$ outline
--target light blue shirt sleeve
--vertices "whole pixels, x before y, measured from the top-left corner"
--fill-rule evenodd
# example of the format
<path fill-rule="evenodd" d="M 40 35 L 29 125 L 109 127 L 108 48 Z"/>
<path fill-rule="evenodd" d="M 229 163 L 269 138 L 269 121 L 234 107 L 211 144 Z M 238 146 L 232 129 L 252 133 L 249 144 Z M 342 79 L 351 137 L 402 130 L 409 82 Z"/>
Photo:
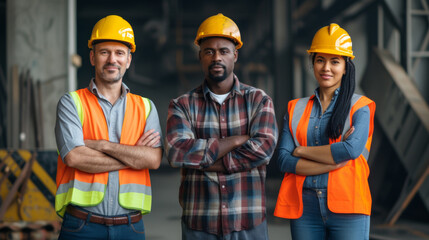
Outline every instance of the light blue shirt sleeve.
<path fill-rule="evenodd" d="M 55 129 L 55 134 L 56 138 L 57 148 L 63 161 L 65 157 L 70 151 L 76 147 L 85 145 L 84 143 L 83 132 L 80 120 L 76 109 L 75 104 L 70 94 L 66 94 L 61 97 L 58 103 L 57 108 L 56 122 Z"/>
<path fill-rule="evenodd" d="M 364 149 L 367 141 L 369 132 L 370 116 L 370 111 L 368 106 L 366 106 L 361 108 L 355 112 L 352 119 L 352 123 L 355 129 L 353 133 L 344 141 L 336 143 L 331 144 L 331 150 L 333 158 L 336 163 L 339 163 L 350 160 L 355 159 L 360 156 Z"/>
<path fill-rule="evenodd" d="M 280 171 L 282 172 L 293 173 L 295 174 L 296 168 L 297 163 L 300 158 L 296 157 L 292 155 L 293 152 L 296 147 L 289 128 L 289 116 L 287 112 L 284 117 L 284 124 L 283 129 L 282 131 L 278 149 L 278 156 L 277 163 Z"/>
<path fill-rule="evenodd" d="M 149 130 L 153 129 L 156 131 L 154 132 L 159 132 L 160 136 L 159 134 L 161 140 L 160 141 L 156 146 L 157 147 L 163 147 L 163 143 L 162 138 L 163 140 L 162 133 L 159 118 L 156 107 L 155 107 L 154 103 L 150 100 L 149 99 L 151 106 L 151 110 L 146 121 L 146 125 L 144 131 L 145 132 L 149 131 Z"/>

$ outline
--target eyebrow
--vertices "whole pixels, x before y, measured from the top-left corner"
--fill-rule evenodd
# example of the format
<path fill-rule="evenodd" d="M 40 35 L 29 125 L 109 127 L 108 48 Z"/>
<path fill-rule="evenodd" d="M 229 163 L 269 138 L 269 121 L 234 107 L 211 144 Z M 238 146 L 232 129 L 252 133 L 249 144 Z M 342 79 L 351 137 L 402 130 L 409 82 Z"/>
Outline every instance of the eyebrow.
<path fill-rule="evenodd" d="M 227 47 L 222 47 L 218 49 L 213 48 L 209 47 L 206 47 L 208 48 L 205 48 L 201 51 L 214 50 L 212 51 L 221 50 L 227 50 L 231 51 L 232 50 Z"/>
<path fill-rule="evenodd" d="M 316 59 L 318 58 L 327 59 L 325 57 L 321 56 L 317 56 Z M 333 57 L 330 59 L 340 59 L 340 57 Z"/>

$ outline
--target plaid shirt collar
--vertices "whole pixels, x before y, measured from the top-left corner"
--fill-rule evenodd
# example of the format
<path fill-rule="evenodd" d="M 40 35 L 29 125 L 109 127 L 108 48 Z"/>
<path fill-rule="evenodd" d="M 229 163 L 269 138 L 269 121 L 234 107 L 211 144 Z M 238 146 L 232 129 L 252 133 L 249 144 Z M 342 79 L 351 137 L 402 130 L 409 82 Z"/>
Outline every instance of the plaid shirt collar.
<path fill-rule="evenodd" d="M 243 94 L 240 89 L 241 89 L 241 85 L 239 80 L 235 74 L 234 75 L 234 83 L 230 92 L 231 94 L 227 98 L 227 99 L 236 96 L 233 94 L 238 94 L 242 96 L 243 96 Z M 210 90 L 208 86 L 207 80 L 205 79 L 202 86 L 204 98 L 206 101 L 211 98 L 209 96 L 210 94 Z"/>

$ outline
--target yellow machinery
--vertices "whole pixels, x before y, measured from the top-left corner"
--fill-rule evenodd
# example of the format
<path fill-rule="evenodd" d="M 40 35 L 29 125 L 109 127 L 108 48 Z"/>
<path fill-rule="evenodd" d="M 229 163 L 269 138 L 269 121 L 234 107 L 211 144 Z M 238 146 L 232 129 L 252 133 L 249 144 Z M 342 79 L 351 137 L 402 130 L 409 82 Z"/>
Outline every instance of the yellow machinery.
<path fill-rule="evenodd" d="M 39 151 L 17 150 L 15 151 L 0 149 L 0 198 L 1 202 L 0 209 L 0 226 L 11 226 L 15 223 L 27 223 L 42 225 L 50 224 L 52 226 L 58 226 L 60 219 L 57 215 L 54 208 L 56 187 L 55 178 L 57 153 L 54 151 Z"/>

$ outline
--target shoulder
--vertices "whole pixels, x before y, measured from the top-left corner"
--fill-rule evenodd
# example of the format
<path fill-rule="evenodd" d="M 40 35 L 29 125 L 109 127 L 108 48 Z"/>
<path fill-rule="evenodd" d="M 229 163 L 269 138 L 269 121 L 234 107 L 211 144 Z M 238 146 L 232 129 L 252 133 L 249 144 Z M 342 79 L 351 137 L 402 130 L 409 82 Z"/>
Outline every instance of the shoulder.
<path fill-rule="evenodd" d="M 188 105 L 194 102 L 200 101 L 204 100 L 204 95 L 202 87 L 202 85 L 200 85 L 192 90 L 185 93 L 176 98 L 172 99 L 171 102 L 176 104 L 183 105 Z"/>
<path fill-rule="evenodd" d="M 368 106 L 369 110 L 374 111 L 376 106 L 374 101 L 367 97 L 359 94 L 354 94 L 352 98 L 352 104 L 351 102 L 352 107 L 355 111 L 366 106 Z"/>
<path fill-rule="evenodd" d="M 243 83 L 240 83 L 240 90 L 241 94 L 250 100 L 258 101 L 262 102 L 264 101 L 268 101 L 272 102 L 272 100 L 270 96 L 263 90 Z"/>
<path fill-rule="evenodd" d="M 71 92 L 69 92 L 65 94 L 59 99 L 58 104 L 58 106 L 56 107 L 61 108 L 69 106 L 74 106 L 75 104 L 73 98 L 71 94 Z"/>

